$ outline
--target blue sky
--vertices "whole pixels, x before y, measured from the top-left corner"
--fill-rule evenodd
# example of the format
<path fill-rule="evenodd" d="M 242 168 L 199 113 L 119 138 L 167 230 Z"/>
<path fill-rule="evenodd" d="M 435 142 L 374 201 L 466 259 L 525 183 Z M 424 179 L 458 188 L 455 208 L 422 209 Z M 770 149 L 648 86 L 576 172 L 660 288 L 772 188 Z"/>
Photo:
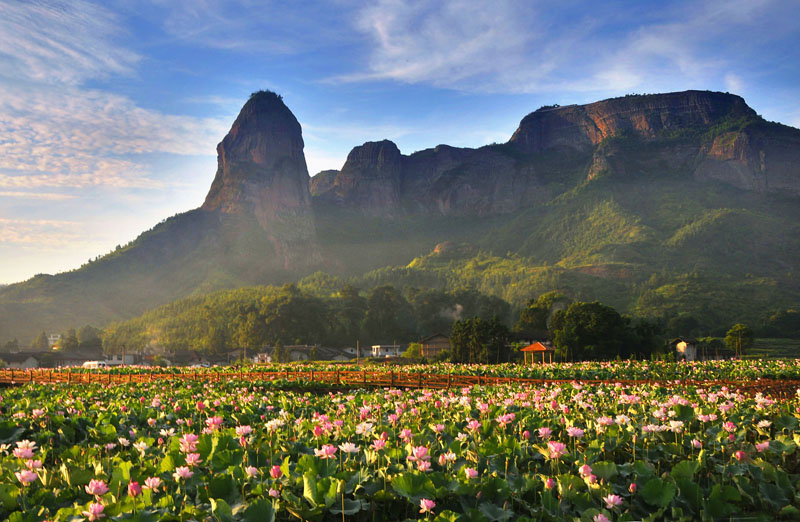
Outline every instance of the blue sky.
<path fill-rule="evenodd" d="M 37 274 L 69 270 L 128 241 L 168 216 L 200 206 L 216 169 L 215 149 L 250 93 L 265 88 L 279 92 L 302 124 L 310 173 L 341 166 L 351 148 L 368 140 L 393 139 L 405 154 L 442 143 L 467 147 L 508 140 L 522 116 L 545 104 L 583 103 L 625 94 L 704 89 L 737 92 L 765 118 L 800 128 L 800 41 L 796 2 L 775 0 L 547 2 L 530 0 L 354 1 L 272 1 L 66 0 L 62 1 L 0 0 L 0 284 L 19 281 Z"/>

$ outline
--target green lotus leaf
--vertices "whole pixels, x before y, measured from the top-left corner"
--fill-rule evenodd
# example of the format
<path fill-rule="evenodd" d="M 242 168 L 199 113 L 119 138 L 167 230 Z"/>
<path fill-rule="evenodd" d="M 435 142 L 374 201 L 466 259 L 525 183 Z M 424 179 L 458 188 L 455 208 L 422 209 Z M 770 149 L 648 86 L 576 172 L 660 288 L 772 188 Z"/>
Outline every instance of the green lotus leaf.
<path fill-rule="evenodd" d="M 695 461 L 684 460 L 675 465 L 670 472 L 671 476 L 676 479 L 692 479 L 699 469 L 700 465 L 699 462 Z"/>
<path fill-rule="evenodd" d="M 433 498 L 436 493 L 436 489 L 432 481 L 426 475 L 415 472 L 406 472 L 392 478 L 391 483 L 392 488 L 400 495 L 410 499 L 427 498 Z"/>
<path fill-rule="evenodd" d="M 591 464 L 592 472 L 597 478 L 608 482 L 618 475 L 618 470 L 615 463 L 607 461 L 600 461 Z"/>
<path fill-rule="evenodd" d="M 221 522 L 233 522 L 233 514 L 232 510 L 230 506 L 224 499 L 218 499 L 210 498 L 211 507 L 211 511 L 215 518 Z"/>
<path fill-rule="evenodd" d="M 275 511 L 271 502 L 265 499 L 260 499 L 251 504 L 244 510 L 242 518 L 243 522 L 274 522 L 275 518 Z"/>
<path fill-rule="evenodd" d="M 641 490 L 641 496 L 647 503 L 654 506 L 665 507 L 671 502 L 675 495 L 676 491 L 675 485 L 660 478 L 652 478 L 646 482 L 644 486 Z"/>
<path fill-rule="evenodd" d="M 510 519 L 514 516 L 514 511 L 505 509 L 493 503 L 487 502 L 483 502 L 478 506 L 478 510 L 490 521 L 495 522 L 504 522 Z"/>

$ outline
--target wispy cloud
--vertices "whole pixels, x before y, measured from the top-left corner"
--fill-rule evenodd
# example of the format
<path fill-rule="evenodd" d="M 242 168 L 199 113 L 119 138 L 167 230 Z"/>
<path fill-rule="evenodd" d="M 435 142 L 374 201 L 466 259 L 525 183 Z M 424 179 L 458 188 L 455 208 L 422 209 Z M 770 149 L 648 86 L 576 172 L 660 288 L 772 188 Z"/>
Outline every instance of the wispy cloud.
<path fill-rule="evenodd" d="M 85 236 L 82 232 L 82 226 L 79 222 L 63 220 L 33 220 L 0 218 L 0 243 L 34 246 L 51 250 L 71 245 L 77 241 L 85 242 Z"/>
<path fill-rule="evenodd" d="M 39 0 L 25 1 L 12 0 L 0 3 L 0 33 L 3 37 L 0 41 L 0 73 L 15 77 L 23 76 L 40 82 L 58 84 L 77 84 L 88 78 L 102 78 L 110 75 L 131 74 L 140 57 L 131 51 L 114 45 L 112 39 L 122 31 L 118 24 L 116 16 L 105 8 L 82 0 L 54 1 L 47 2 Z"/>
<path fill-rule="evenodd" d="M 76 196 L 71 194 L 48 192 L 17 191 L 0 191 L 0 197 L 27 199 L 35 199 L 56 201 L 57 200 L 67 200 L 76 198 Z M 2 185 L 2 181 L 0 181 L 0 186 Z"/>
<path fill-rule="evenodd" d="M 341 22 L 338 18 L 345 16 L 348 11 L 345 4 L 340 2 L 332 6 L 325 2 L 290 2 L 254 0 L 194 0 L 190 2 L 170 0 L 151 0 L 159 10 L 158 15 L 165 32 L 173 38 L 188 43 L 210 48 L 252 53 L 278 55 L 294 55 L 349 38 L 348 33 L 341 31 Z"/>
<path fill-rule="evenodd" d="M 447 0 L 435 3 L 380 0 L 357 12 L 355 29 L 371 40 L 372 48 L 363 69 L 330 78 L 337 82 L 389 80 L 476 92 L 557 93 L 565 91 L 580 92 L 627 92 L 644 89 L 701 87 L 714 82 L 721 85 L 735 77 L 730 67 L 740 66 L 742 55 L 733 50 L 719 52 L 732 47 L 742 34 L 759 35 L 761 39 L 777 38 L 793 34 L 790 2 L 778 0 L 738 0 L 727 2 L 670 2 L 653 11 L 651 4 L 617 6 L 604 2 L 593 5 L 567 3 L 559 10 L 539 2 L 500 0 L 489 5 L 465 0 Z"/>
<path fill-rule="evenodd" d="M 139 107 L 126 97 L 101 91 L 69 87 L 58 88 L 39 85 L 10 85 L 0 100 L 0 149 L 0 170 L 18 172 L 14 175 L 0 173 L 0 186 L 17 187 L 110 185 L 117 187 L 160 187 L 152 178 L 146 163 L 136 156 L 158 152 L 188 155 L 213 154 L 215 145 L 227 128 L 227 121 L 170 115 Z"/>

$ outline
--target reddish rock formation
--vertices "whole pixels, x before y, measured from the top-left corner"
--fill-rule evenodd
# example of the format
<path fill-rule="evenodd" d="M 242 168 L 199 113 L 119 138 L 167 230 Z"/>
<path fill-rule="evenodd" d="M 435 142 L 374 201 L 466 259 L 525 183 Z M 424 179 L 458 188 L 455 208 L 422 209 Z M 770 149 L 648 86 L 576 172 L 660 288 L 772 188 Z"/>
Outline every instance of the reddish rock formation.
<path fill-rule="evenodd" d="M 217 211 L 227 214 L 254 216 L 265 231 L 288 268 L 292 264 L 297 244 L 306 247 L 315 242 L 315 235 L 308 173 L 303 150 L 304 146 L 300 124 L 278 95 L 262 91 L 253 95 L 243 107 L 229 132 L 218 146 L 218 170 L 202 208 L 208 211 Z"/>

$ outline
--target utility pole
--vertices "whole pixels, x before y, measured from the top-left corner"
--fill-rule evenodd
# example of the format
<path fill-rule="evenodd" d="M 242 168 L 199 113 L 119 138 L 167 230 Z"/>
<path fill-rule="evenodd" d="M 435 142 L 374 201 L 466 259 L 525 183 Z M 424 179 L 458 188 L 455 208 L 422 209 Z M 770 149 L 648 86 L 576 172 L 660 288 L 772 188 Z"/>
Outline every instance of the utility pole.
<path fill-rule="evenodd" d="M 357 342 L 357 365 L 360 364 L 360 344 L 358 339 Z"/>

